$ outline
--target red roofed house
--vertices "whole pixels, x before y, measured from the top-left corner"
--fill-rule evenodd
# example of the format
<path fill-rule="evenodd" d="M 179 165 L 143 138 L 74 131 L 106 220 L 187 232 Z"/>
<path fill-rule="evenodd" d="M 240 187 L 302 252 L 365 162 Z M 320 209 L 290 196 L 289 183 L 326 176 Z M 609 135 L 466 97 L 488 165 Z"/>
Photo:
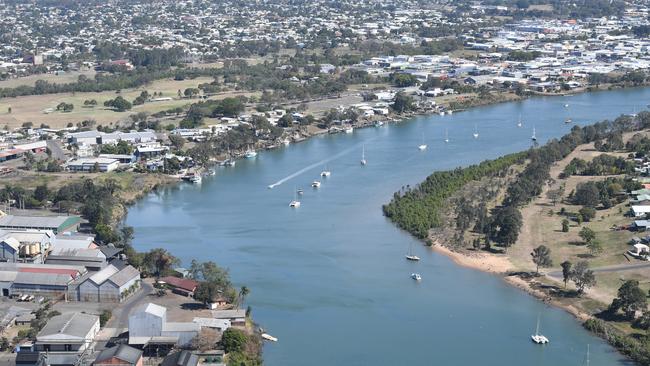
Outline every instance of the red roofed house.
<path fill-rule="evenodd" d="M 190 279 L 184 279 L 171 276 L 167 276 L 160 279 L 162 281 L 171 286 L 174 293 L 180 294 L 186 296 L 192 296 L 198 285 L 198 282 Z"/>

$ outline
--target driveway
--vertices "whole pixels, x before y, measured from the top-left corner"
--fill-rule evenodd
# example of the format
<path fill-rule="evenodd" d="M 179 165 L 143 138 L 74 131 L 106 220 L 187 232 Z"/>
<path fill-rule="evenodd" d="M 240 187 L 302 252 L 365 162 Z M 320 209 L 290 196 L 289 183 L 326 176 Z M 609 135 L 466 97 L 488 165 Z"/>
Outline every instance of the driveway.
<path fill-rule="evenodd" d="M 56 140 L 47 140 L 47 146 L 50 150 L 52 153 L 52 157 L 55 159 L 62 161 L 66 161 L 67 159 L 65 152 L 61 146 L 60 142 Z"/>

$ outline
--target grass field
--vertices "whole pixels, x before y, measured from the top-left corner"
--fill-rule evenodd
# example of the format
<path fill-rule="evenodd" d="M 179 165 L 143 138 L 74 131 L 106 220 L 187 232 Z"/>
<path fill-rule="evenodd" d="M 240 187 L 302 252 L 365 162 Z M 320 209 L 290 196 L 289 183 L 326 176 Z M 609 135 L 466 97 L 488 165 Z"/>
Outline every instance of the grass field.
<path fill-rule="evenodd" d="M 108 91 L 97 93 L 67 93 L 39 95 L 0 99 L 0 127 L 8 126 L 10 128 L 20 127 L 24 122 L 32 122 L 35 126 L 39 126 L 43 123 L 53 128 L 64 128 L 69 122 L 74 124 L 91 118 L 101 125 L 111 125 L 121 121 L 128 120 L 130 115 L 142 112 L 152 113 L 173 108 L 186 106 L 197 101 L 197 99 L 180 99 L 177 95 L 178 90 L 195 87 L 202 83 L 211 82 L 213 78 L 201 77 L 190 80 L 177 81 L 170 79 L 160 80 L 140 88 L 123 90 L 118 94 L 114 91 Z M 147 90 L 151 95 L 155 92 L 162 93 L 162 97 L 173 97 L 172 101 L 154 102 L 149 102 L 142 105 L 135 106 L 129 111 L 119 113 L 103 107 L 104 101 L 114 98 L 119 95 L 130 101 L 134 100 L 143 90 Z M 48 108 L 55 109 L 60 102 L 70 103 L 74 105 L 74 110 L 68 113 L 55 111 L 50 113 L 43 112 Z M 242 95 L 252 95 L 256 93 L 232 92 L 224 92 L 210 98 L 213 99 L 222 99 L 229 96 Z M 93 99 L 97 101 L 97 107 L 87 108 L 83 106 L 83 101 Z M 13 110 L 8 114 L 8 108 Z"/>
<path fill-rule="evenodd" d="M 554 206 L 544 193 L 530 204 L 522 209 L 524 222 L 518 242 L 509 251 L 509 257 L 516 267 L 523 270 L 534 270 L 536 266 L 532 263 L 530 254 L 535 246 L 544 245 L 550 248 L 554 267 L 543 271 L 559 270 L 562 261 L 569 260 L 574 264 L 585 259 L 591 267 L 597 267 L 629 263 L 623 254 L 630 249 L 628 241 L 639 233 L 624 230 L 616 231 L 612 227 L 631 223 L 633 219 L 624 215 L 629 209 L 627 201 L 607 209 L 598 210 L 595 218 L 590 222 L 579 223 L 570 220 L 569 232 L 562 232 L 562 220 L 566 218 L 558 213 L 562 208 L 571 213 L 577 213 L 581 206 L 570 205 L 566 197 L 580 182 L 602 180 L 607 177 L 581 176 L 573 176 L 562 180 L 558 178 L 565 166 L 574 158 L 580 158 L 588 161 L 601 154 L 593 148 L 593 144 L 581 145 L 564 159 L 551 168 L 551 177 L 556 181 L 551 185 L 544 188 L 545 193 L 549 188 L 556 189 L 562 182 L 566 186 L 564 201 Z M 649 287 L 650 275 L 646 269 L 645 272 L 641 271 L 627 271 L 620 273 L 601 273 L 597 275 L 598 284 L 592 297 L 608 303 L 615 294 L 623 279 L 639 279 L 645 288 Z M 588 227 L 595 231 L 597 239 L 602 245 L 603 252 L 593 256 L 578 234 L 583 227 Z M 627 153 L 610 153 L 610 155 L 627 156 Z M 628 139 L 634 134 L 625 134 L 624 140 Z"/>
<path fill-rule="evenodd" d="M 81 74 L 93 79 L 96 73 L 94 70 L 86 70 L 84 71 L 78 71 L 64 72 L 57 75 L 53 73 L 41 74 L 26 76 L 27 77 L 13 78 L 0 81 L 0 88 L 11 88 L 23 85 L 33 86 L 37 80 L 44 80 L 53 83 L 63 84 L 66 83 L 76 82 Z"/>

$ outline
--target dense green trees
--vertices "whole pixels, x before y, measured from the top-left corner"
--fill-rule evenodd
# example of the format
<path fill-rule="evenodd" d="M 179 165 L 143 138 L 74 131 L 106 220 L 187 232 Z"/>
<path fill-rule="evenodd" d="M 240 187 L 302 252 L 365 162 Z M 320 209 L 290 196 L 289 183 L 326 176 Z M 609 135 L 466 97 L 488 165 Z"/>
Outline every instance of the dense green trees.
<path fill-rule="evenodd" d="M 143 269 L 146 269 L 149 273 L 153 275 L 157 278 L 165 275 L 171 271 L 173 265 L 180 263 L 179 259 L 173 255 L 165 249 L 161 248 L 154 248 L 148 252 L 144 253 L 142 263 Z"/>
<path fill-rule="evenodd" d="M 608 310 L 610 313 L 614 313 L 620 310 L 624 312 L 626 319 L 633 319 L 637 311 L 646 311 L 648 306 L 646 294 L 639 286 L 639 281 L 635 280 L 627 280 L 618 290 L 618 295 L 611 303 Z"/>
<path fill-rule="evenodd" d="M 407 187 L 394 194 L 391 202 L 383 206 L 383 213 L 401 228 L 421 239 L 426 238 L 428 230 L 441 224 L 440 212 L 446 200 L 450 197 L 467 183 L 481 178 L 499 174 L 512 165 L 522 162 L 525 153 L 507 155 L 498 159 L 485 161 L 477 165 L 473 165 L 466 168 L 458 168 L 452 171 L 436 172 L 427 177 L 425 181 L 413 188 Z"/>
<path fill-rule="evenodd" d="M 585 289 L 592 287 L 596 285 L 596 279 L 593 271 L 589 269 L 588 263 L 585 261 L 579 261 L 574 267 L 571 274 L 571 278 L 575 284 L 579 294 L 583 293 Z"/>
<path fill-rule="evenodd" d="M 398 113 L 402 113 L 410 111 L 415 109 L 415 103 L 412 97 L 408 96 L 403 93 L 399 92 L 395 96 L 393 103 L 391 106 L 394 111 Z"/>
<path fill-rule="evenodd" d="M 132 103 L 128 101 L 121 96 L 116 97 L 116 98 L 108 100 L 104 102 L 104 106 L 107 107 L 113 108 L 115 111 L 119 112 L 123 112 L 132 108 Z"/>
<path fill-rule="evenodd" d="M 573 175 L 592 175 L 594 176 L 609 175 L 628 174 L 634 172 L 634 163 L 627 159 L 620 157 L 615 157 L 607 154 L 603 154 L 596 157 L 591 161 L 587 162 L 581 159 L 575 158 L 566 166 L 562 174 L 563 177 L 567 177 Z"/>
<path fill-rule="evenodd" d="M 417 81 L 417 79 L 414 75 L 405 73 L 392 73 L 389 78 L 390 80 L 395 86 L 400 87 L 407 87 L 416 85 Z"/>

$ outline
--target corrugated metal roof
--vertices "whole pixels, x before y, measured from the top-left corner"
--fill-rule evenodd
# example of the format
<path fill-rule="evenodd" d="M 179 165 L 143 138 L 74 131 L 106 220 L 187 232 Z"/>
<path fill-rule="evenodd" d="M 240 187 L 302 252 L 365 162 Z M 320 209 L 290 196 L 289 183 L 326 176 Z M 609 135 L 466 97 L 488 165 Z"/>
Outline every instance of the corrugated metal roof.
<path fill-rule="evenodd" d="M 109 265 L 108 266 L 102 269 L 90 277 L 89 279 L 95 283 L 95 284 L 100 285 L 106 281 L 106 280 L 119 271 L 115 266 Z"/>
<path fill-rule="evenodd" d="M 37 341 L 41 341 L 52 335 L 60 336 L 61 334 L 72 337 L 83 339 L 99 321 L 99 316 L 75 312 L 55 316 L 51 318 L 37 335 Z"/>
<path fill-rule="evenodd" d="M 170 285 L 174 287 L 180 288 L 190 292 L 194 291 L 198 285 L 198 282 L 193 280 L 187 279 L 183 279 L 171 276 L 167 276 L 160 279 Z"/>
<path fill-rule="evenodd" d="M 112 282 L 118 286 L 122 286 L 140 275 L 140 272 L 135 268 L 129 265 L 118 272 L 111 276 L 108 280 Z"/>
<path fill-rule="evenodd" d="M 18 272 L 14 281 L 14 286 L 20 287 L 20 285 L 33 285 L 54 286 L 58 286 L 63 287 L 68 285 L 72 280 L 70 276 L 66 275 L 57 274 L 41 273 L 34 273 Z"/>
<path fill-rule="evenodd" d="M 196 332 L 200 331 L 200 325 L 196 323 L 192 322 L 164 322 L 162 329 L 163 332 L 191 332 L 196 331 Z"/>
<path fill-rule="evenodd" d="M 245 318 L 246 314 L 246 310 L 244 309 L 234 309 L 232 310 L 213 310 L 211 315 L 215 318 L 220 319 Z"/>
<path fill-rule="evenodd" d="M 95 363 L 100 363 L 104 361 L 107 361 L 114 357 L 120 360 L 127 362 L 131 364 L 136 364 L 142 355 L 142 351 L 124 344 L 121 344 L 116 346 L 105 349 L 98 355 L 94 362 Z"/>
<path fill-rule="evenodd" d="M 141 305 L 137 308 L 135 310 L 133 313 L 146 312 L 160 317 L 164 317 L 166 313 L 167 309 L 165 307 L 151 303 L 146 303 Z"/>
<path fill-rule="evenodd" d="M 74 219 L 75 223 L 81 219 L 76 216 L 22 216 L 6 215 L 1 217 L 0 218 L 0 227 L 23 227 L 46 228 L 57 229 L 69 220 Z M 74 222 L 70 222 L 68 226 L 73 224 Z"/>

